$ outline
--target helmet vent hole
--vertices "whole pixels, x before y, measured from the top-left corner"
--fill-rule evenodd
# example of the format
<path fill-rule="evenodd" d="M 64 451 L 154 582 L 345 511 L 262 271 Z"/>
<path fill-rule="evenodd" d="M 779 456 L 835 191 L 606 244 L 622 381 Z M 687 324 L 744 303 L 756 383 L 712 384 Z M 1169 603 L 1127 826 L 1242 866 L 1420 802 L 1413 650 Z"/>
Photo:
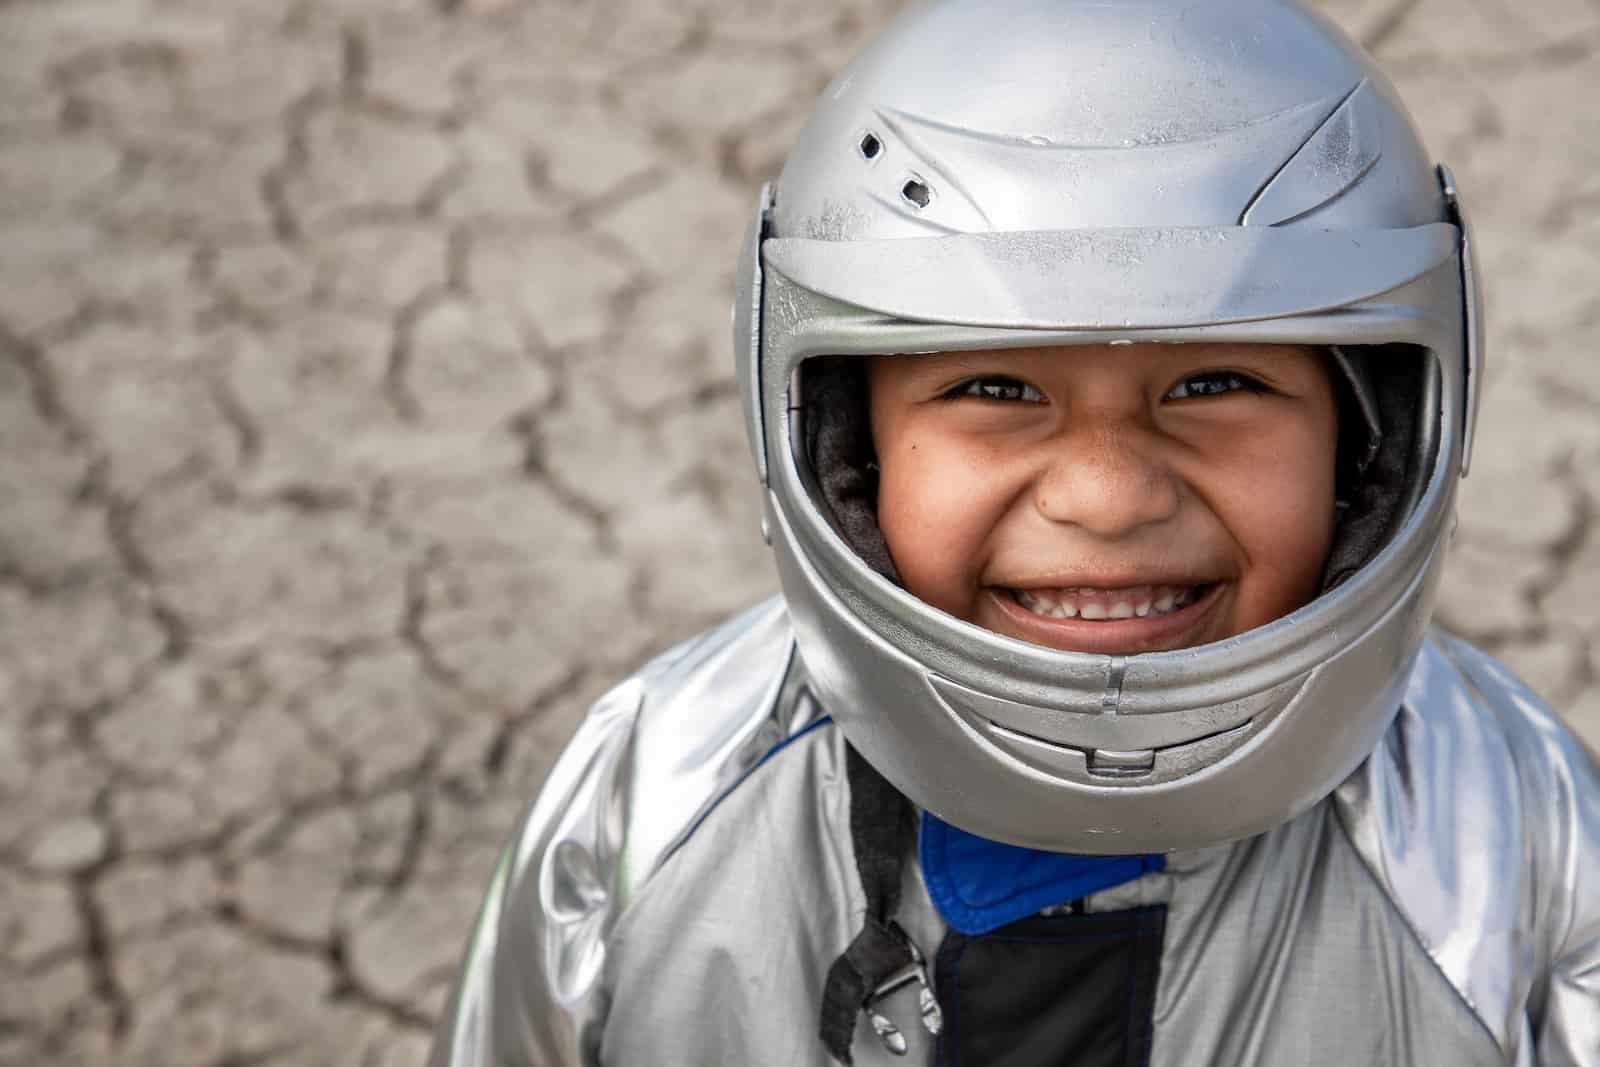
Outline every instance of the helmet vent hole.
<path fill-rule="evenodd" d="M 883 143 L 874 133 L 868 132 L 863 134 L 858 144 L 858 149 L 862 158 L 870 162 L 878 158 L 883 150 Z"/>
<path fill-rule="evenodd" d="M 901 192 L 902 198 L 919 210 L 927 207 L 932 198 L 932 192 L 929 186 L 918 178 L 913 177 L 907 180 L 902 187 Z"/>

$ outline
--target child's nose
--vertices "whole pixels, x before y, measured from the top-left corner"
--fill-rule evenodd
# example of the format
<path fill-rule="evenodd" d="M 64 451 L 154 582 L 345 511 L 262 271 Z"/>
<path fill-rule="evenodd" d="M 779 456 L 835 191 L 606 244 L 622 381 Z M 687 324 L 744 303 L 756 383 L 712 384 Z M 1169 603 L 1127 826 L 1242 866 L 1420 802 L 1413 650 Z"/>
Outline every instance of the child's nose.
<path fill-rule="evenodd" d="M 1084 426 L 1055 438 L 1033 489 L 1037 512 L 1052 522 L 1073 524 L 1101 538 L 1114 539 L 1146 525 L 1161 523 L 1175 516 L 1182 498 L 1180 481 L 1163 457 L 1160 444 L 1138 428 L 1121 423 Z"/>

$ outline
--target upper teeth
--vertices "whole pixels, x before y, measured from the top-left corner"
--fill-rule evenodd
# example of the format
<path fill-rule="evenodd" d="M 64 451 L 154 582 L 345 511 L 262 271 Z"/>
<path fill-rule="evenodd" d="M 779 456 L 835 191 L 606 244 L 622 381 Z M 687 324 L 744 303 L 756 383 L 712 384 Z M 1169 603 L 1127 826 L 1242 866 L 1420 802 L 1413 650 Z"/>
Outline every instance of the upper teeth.
<path fill-rule="evenodd" d="M 1034 614 L 1061 619 L 1080 618 L 1087 620 L 1116 620 L 1167 614 L 1193 601 L 1197 586 L 1140 586 L 1116 589 L 1073 588 L 1028 590 L 1018 589 L 1014 591 L 1018 602 Z"/>

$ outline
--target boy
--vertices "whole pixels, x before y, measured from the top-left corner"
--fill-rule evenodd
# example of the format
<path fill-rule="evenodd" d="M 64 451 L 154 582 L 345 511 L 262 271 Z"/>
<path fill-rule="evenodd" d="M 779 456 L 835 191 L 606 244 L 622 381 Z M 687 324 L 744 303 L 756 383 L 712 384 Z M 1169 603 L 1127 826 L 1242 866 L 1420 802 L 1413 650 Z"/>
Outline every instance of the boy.
<path fill-rule="evenodd" d="M 600 701 L 556 768 L 496 875 L 436 1052 L 435 1064 L 984 1064 L 1600 1064 L 1600 778 L 1591 759 L 1532 695 L 1479 652 L 1426 630 L 1459 477 L 1467 467 L 1482 360 L 1470 245 L 1447 172 L 1433 169 L 1389 86 L 1361 52 L 1306 10 L 1267 0 L 949 0 L 907 12 L 826 91 L 747 241 L 734 329 L 741 385 L 784 596 L 659 659 Z"/>

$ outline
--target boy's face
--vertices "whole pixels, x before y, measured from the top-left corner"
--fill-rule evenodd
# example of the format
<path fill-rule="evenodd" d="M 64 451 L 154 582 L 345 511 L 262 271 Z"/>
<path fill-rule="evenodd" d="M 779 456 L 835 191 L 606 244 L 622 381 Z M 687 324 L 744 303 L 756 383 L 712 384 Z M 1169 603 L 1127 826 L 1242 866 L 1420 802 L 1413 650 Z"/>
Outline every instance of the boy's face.
<path fill-rule="evenodd" d="M 1221 640 L 1277 619 L 1315 597 L 1332 540 L 1338 416 L 1334 387 L 1323 354 L 1302 346 L 1217 344 L 1103 345 L 877 357 L 870 362 L 871 425 L 880 465 L 879 523 L 906 589 L 934 607 L 993 631 L 1062 650 L 1122 654 L 1175 649 Z"/>

